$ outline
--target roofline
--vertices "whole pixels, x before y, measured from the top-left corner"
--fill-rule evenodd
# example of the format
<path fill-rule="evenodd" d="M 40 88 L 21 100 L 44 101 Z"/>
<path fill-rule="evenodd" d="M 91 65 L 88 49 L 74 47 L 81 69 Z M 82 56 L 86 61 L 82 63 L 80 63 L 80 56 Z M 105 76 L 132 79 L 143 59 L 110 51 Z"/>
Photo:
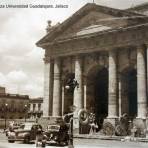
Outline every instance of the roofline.
<path fill-rule="evenodd" d="M 74 24 L 72 23 L 76 21 L 76 20 L 81 18 L 87 14 L 88 14 L 90 10 L 94 10 L 106 12 L 107 13 L 111 12 L 112 14 L 112 15 L 116 16 L 118 15 L 120 17 L 127 16 L 131 16 L 135 15 L 142 16 L 144 15 L 133 12 L 129 12 L 131 11 L 117 9 L 104 6 L 97 5 L 93 3 L 88 3 L 85 5 L 77 11 L 74 14 L 64 21 L 58 26 L 54 28 L 47 34 L 35 44 L 39 47 L 42 47 L 42 45 L 45 41 L 46 40 L 50 37 L 54 35 L 56 36 L 57 34 L 58 33 L 63 31 L 69 24 Z M 118 14 L 117 13 L 118 11 Z"/>
<path fill-rule="evenodd" d="M 4 93 L 5 94 L 1 93 L 0 96 L 1 97 L 13 98 L 18 99 L 25 99 L 29 100 L 29 96 L 27 95 L 14 94 Z"/>

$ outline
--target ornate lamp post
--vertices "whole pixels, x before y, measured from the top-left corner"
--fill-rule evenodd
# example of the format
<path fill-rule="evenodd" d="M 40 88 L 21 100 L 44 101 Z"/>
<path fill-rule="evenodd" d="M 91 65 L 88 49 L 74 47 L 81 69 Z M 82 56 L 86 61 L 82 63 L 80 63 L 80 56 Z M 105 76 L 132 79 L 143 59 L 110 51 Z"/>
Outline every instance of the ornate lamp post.
<path fill-rule="evenodd" d="M 5 107 L 5 130 L 6 128 L 7 116 L 7 114 L 8 104 L 6 102 Z"/>
<path fill-rule="evenodd" d="M 75 106 L 72 106 L 70 110 L 71 110 L 72 113 L 67 114 L 66 116 L 68 116 L 69 120 L 69 126 L 70 124 L 69 131 L 69 137 L 68 148 L 74 148 L 73 141 L 73 115 L 76 108 Z M 70 90 L 75 91 L 73 90 L 77 87 L 78 89 L 79 85 L 80 84 L 76 81 L 78 80 L 73 79 L 69 79 L 69 80 L 66 84 L 65 88 L 68 90 Z"/>

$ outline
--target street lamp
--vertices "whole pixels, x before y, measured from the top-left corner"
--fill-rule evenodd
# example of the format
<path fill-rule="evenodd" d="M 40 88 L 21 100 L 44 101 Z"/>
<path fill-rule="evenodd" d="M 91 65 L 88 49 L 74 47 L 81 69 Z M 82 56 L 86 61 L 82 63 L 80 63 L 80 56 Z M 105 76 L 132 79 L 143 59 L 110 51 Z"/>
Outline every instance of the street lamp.
<path fill-rule="evenodd" d="M 66 115 L 69 116 L 69 126 L 70 124 L 69 131 L 69 137 L 68 148 L 74 148 L 73 141 L 73 115 L 76 108 L 77 107 L 73 106 L 72 105 L 71 110 L 72 113 Z M 73 93 L 74 91 L 74 90 L 76 87 L 79 88 L 79 84 L 76 79 L 69 79 L 69 80 L 66 85 L 65 88 L 65 89 L 70 90 L 71 88 Z"/>
<path fill-rule="evenodd" d="M 25 107 L 24 111 L 25 109 L 25 121 L 26 123 L 26 119 L 27 109 L 27 105 L 26 103 L 24 107 Z"/>
<path fill-rule="evenodd" d="M 6 102 L 5 107 L 5 128 L 6 130 L 6 126 L 7 116 L 7 110 L 8 104 Z"/>

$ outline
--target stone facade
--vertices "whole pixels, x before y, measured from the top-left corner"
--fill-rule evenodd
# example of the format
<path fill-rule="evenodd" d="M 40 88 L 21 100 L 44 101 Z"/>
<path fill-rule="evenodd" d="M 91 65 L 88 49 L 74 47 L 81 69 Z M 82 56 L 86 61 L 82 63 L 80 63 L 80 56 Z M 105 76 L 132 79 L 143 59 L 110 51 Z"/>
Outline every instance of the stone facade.
<path fill-rule="evenodd" d="M 29 99 L 28 112 L 28 118 L 33 119 L 41 118 L 43 114 L 43 98 L 31 98 Z"/>
<path fill-rule="evenodd" d="M 96 120 L 105 119 L 113 121 L 124 113 L 128 113 L 131 118 L 141 120 L 141 121 L 147 117 L 147 81 L 147 67 L 148 63 L 147 60 L 148 24 L 147 26 L 148 17 L 138 13 L 132 12 L 128 10 L 118 10 L 93 4 L 87 4 L 78 11 L 71 17 L 58 26 L 53 28 L 48 34 L 37 43 L 37 46 L 42 47 L 45 51 L 45 81 L 44 90 L 45 98 L 43 102 L 44 111 L 42 116 L 58 117 L 69 111 L 69 106 L 74 105 L 77 107 L 77 111 L 82 108 L 86 108 L 87 110 L 96 114 Z M 65 91 L 65 81 L 72 76 L 78 81 L 79 87 L 74 89 L 74 93 Z"/>

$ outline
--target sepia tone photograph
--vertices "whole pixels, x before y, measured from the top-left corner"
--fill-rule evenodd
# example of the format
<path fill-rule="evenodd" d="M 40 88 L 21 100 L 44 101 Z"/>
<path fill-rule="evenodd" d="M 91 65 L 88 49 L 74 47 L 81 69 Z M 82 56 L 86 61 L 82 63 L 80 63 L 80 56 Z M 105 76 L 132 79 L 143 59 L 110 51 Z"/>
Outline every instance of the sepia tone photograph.
<path fill-rule="evenodd" d="M 148 148 L 148 0 L 1 0 L 0 3 L 0 98 L 0 148 L 93 148 Z"/>

